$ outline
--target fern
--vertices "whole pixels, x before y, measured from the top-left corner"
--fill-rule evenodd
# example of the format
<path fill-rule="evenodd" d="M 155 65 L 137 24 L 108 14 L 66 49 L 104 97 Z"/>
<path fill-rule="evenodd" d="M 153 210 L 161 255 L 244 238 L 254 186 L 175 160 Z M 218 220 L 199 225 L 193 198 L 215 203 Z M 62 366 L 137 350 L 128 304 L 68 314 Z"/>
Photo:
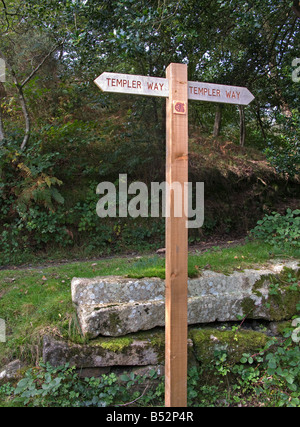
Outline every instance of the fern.
<path fill-rule="evenodd" d="M 18 196 L 17 205 L 23 211 L 31 205 L 31 202 L 35 202 L 39 205 L 43 206 L 49 210 L 54 211 L 55 209 L 54 202 L 60 204 L 64 204 L 64 199 L 55 186 L 60 186 L 63 182 L 56 178 L 43 173 L 34 176 L 30 168 L 23 163 L 19 163 L 18 167 L 23 173 L 25 179 L 21 183 L 18 189 L 16 188 L 15 194 Z"/>

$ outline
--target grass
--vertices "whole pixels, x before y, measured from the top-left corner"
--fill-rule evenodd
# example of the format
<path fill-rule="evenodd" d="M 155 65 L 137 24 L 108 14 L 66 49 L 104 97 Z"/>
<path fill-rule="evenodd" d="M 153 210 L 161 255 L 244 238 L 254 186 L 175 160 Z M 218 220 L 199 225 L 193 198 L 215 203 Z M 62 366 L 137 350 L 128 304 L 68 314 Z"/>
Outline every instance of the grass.
<path fill-rule="evenodd" d="M 77 323 L 74 308 L 71 300 L 70 283 L 73 277 L 85 277 L 89 278 L 97 276 L 116 275 L 138 278 L 154 276 L 164 278 L 165 274 L 165 259 L 157 255 L 137 257 L 123 257 L 93 261 L 77 262 L 47 267 L 37 267 L 26 269 L 4 270 L 0 271 L 0 318 L 5 319 L 7 331 L 7 343 L 0 343 L 0 363 L 2 364 L 16 358 L 21 358 L 35 365 L 41 355 L 41 339 L 46 333 L 52 332 L 76 342 L 83 342 Z M 284 253 L 277 250 L 268 245 L 253 241 L 241 246 L 222 249 L 215 247 L 202 254 L 190 254 L 188 265 L 190 277 L 200 276 L 204 268 L 228 274 L 232 271 L 260 265 L 275 257 L 282 258 L 300 258 L 299 250 L 289 250 Z"/>

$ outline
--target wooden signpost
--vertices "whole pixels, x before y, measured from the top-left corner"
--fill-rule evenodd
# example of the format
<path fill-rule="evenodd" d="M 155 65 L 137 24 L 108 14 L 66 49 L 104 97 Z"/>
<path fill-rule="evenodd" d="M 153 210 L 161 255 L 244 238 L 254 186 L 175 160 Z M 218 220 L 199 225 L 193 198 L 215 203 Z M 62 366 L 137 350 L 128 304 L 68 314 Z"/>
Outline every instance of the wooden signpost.
<path fill-rule="evenodd" d="M 167 106 L 166 125 L 167 130 L 166 181 L 171 187 L 172 183 L 179 182 L 184 189 L 184 183 L 188 183 L 188 99 L 194 100 L 242 105 L 247 105 L 255 98 L 246 88 L 198 82 L 188 82 L 187 77 L 187 65 L 171 63 L 168 67 L 166 73 L 166 79 L 160 78 L 111 73 L 103 73 L 94 81 L 102 91 L 111 92 L 165 97 Z M 174 216 L 174 193 L 170 190 L 169 195 L 170 216 L 166 218 L 166 267 L 165 318 L 166 322 L 165 331 L 165 406 L 170 407 L 187 407 L 187 345 L 188 323 L 187 311 L 188 295 L 188 229 L 186 225 L 187 218 L 182 207 L 182 217 Z M 183 193 L 182 206 L 186 203 L 184 199 L 187 195 Z"/>

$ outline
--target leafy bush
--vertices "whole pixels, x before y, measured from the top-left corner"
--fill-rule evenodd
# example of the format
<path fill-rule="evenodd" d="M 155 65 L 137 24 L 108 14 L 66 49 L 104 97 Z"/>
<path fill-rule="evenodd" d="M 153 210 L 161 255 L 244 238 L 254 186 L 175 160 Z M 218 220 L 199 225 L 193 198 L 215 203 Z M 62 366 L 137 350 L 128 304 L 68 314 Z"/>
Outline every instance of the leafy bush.
<path fill-rule="evenodd" d="M 270 339 L 264 348 L 259 353 L 252 355 L 248 354 L 244 354 L 241 360 L 242 365 L 235 366 L 232 370 L 233 373 L 238 374 L 240 378 L 247 378 L 247 383 L 251 378 L 251 388 L 262 402 L 269 406 L 275 406 L 300 407 L 300 367 L 299 363 L 300 353 L 300 349 L 298 343 L 294 336 L 295 330 L 293 327 L 287 327 L 284 332 L 284 339 L 280 340 L 275 338 Z"/>
<path fill-rule="evenodd" d="M 280 125 L 281 132 L 277 136 L 274 141 L 269 141 L 268 146 L 264 151 L 268 161 L 275 169 L 279 173 L 292 177 L 299 174 L 300 160 L 300 114 L 294 109 L 292 117 L 286 117 L 282 116 L 278 118 L 278 122 Z"/>
<path fill-rule="evenodd" d="M 6 205 L 9 201 L 14 212 L 18 209 L 23 211 L 33 205 L 42 206 L 49 210 L 54 210 L 56 204 L 64 204 L 64 199 L 56 187 L 61 185 L 62 183 L 58 178 L 54 177 L 52 169 L 60 153 L 50 153 L 46 154 L 42 152 L 41 144 L 39 141 L 35 143 L 24 152 L 20 152 L 15 141 L 9 141 L 4 144 L 0 145 L 0 157 L 1 195 Z"/>
<path fill-rule="evenodd" d="M 1 199 L 0 212 L 0 233 L 2 245 L 0 256 L 0 262 L 5 263 L 15 262 L 17 254 L 24 254 L 31 246 L 44 244 L 52 240 L 57 243 L 66 244 L 68 240 L 65 224 L 65 215 L 60 208 L 64 203 L 64 199 L 58 189 L 62 182 L 53 175 L 53 168 L 59 156 L 59 153 L 42 153 L 41 142 L 36 142 L 24 152 L 20 152 L 17 143 L 13 140 L 0 144 L 0 195 Z"/>
<path fill-rule="evenodd" d="M 256 227 L 250 232 L 252 236 L 267 243 L 269 243 L 274 246 L 283 247 L 289 245 L 299 248 L 300 246 L 300 210 L 295 210 L 287 209 L 286 215 L 281 215 L 278 213 L 274 212 L 270 215 L 266 215 L 263 219 L 258 221 Z"/>

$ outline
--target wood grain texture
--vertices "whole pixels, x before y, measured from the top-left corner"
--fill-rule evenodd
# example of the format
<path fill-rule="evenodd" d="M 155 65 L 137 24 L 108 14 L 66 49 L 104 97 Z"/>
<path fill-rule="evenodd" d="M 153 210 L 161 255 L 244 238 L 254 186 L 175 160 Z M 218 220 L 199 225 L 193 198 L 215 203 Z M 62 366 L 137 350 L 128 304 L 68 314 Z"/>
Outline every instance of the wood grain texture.
<path fill-rule="evenodd" d="M 187 407 L 187 283 L 188 231 L 186 227 L 186 218 L 183 207 L 184 201 L 184 195 L 182 199 L 182 217 L 174 217 L 174 206 L 175 198 L 172 190 L 169 194 L 170 212 L 170 217 L 166 218 L 166 344 L 165 377 L 165 406 L 170 407 Z M 188 181 L 188 95 L 187 66 L 183 64 L 170 64 L 167 70 L 167 77 L 169 81 L 169 88 L 170 94 L 167 100 L 167 144 L 166 181 L 170 186 L 175 182 L 179 182 L 183 189 L 184 183 Z M 185 114 L 177 114 L 174 101 L 179 102 L 185 105 Z"/>

